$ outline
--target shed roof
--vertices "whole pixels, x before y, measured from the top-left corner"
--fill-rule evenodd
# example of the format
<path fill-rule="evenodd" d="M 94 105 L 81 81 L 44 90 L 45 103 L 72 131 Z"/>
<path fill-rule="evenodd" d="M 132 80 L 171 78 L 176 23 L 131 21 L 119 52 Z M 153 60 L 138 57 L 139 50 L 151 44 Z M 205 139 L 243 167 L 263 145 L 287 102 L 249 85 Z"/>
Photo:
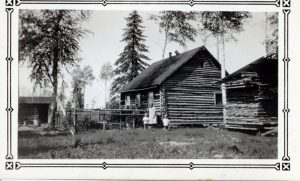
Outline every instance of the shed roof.
<path fill-rule="evenodd" d="M 55 102 L 56 101 L 55 97 L 19 97 L 19 105 L 20 103 L 25 104 L 50 104 Z"/>
<path fill-rule="evenodd" d="M 199 47 L 168 58 L 159 61 L 152 64 L 126 85 L 120 90 L 120 92 L 124 92 L 133 91 L 146 88 L 151 88 L 157 86 L 161 84 L 179 68 L 198 53 L 198 52 L 202 51 L 208 53 L 219 68 L 220 68 L 220 64 L 219 63 L 204 46 Z"/>
<path fill-rule="evenodd" d="M 236 78 L 241 78 L 241 73 L 244 72 L 256 72 L 262 75 L 262 74 L 269 75 L 277 75 L 278 73 L 277 68 L 278 70 L 278 60 L 274 55 L 276 54 L 272 54 L 270 55 L 261 57 L 258 59 L 243 67 L 227 76 L 220 81 L 220 82 L 224 82 L 229 81 Z"/>

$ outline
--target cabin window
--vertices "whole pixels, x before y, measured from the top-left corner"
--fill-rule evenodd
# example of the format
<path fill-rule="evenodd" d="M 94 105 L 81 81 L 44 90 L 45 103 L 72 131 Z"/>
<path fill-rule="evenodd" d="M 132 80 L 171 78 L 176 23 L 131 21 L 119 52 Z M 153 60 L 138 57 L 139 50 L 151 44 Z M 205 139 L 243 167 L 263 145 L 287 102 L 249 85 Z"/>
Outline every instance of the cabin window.
<path fill-rule="evenodd" d="M 215 95 L 215 105 L 222 105 L 222 94 L 218 92 L 216 92 Z"/>
<path fill-rule="evenodd" d="M 136 98 L 135 103 L 137 108 L 140 107 L 141 103 L 141 97 L 140 93 L 138 94 L 136 94 Z"/>
<path fill-rule="evenodd" d="M 125 101 L 125 108 L 129 108 L 130 106 L 130 95 L 127 95 Z"/>
<path fill-rule="evenodd" d="M 153 92 L 149 92 L 148 95 L 148 107 L 151 107 L 153 105 L 154 101 L 154 93 Z"/>
<path fill-rule="evenodd" d="M 200 63 L 200 67 L 203 68 L 204 66 L 204 61 L 201 61 Z"/>

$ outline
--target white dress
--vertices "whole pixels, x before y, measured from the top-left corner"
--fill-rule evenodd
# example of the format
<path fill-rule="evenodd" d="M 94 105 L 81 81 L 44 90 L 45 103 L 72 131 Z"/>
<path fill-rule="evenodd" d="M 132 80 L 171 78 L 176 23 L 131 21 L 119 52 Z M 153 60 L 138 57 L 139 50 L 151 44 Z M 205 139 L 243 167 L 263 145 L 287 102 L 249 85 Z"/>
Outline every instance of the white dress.
<path fill-rule="evenodd" d="M 149 108 L 149 124 L 157 124 L 157 123 L 156 108 L 155 107 Z"/>
<path fill-rule="evenodd" d="M 143 124 L 148 124 L 149 122 L 149 117 L 143 117 Z"/>
<path fill-rule="evenodd" d="M 163 126 L 165 127 L 169 126 L 170 120 L 168 118 L 164 118 L 163 121 Z"/>

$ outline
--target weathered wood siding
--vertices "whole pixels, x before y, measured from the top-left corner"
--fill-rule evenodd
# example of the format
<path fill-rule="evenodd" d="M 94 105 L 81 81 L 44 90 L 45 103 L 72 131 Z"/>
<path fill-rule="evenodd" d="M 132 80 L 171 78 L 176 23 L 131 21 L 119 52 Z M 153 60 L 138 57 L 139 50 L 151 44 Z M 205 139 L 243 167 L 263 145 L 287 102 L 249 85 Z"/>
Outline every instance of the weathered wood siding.
<path fill-rule="evenodd" d="M 277 112 L 277 104 L 278 106 L 277 97 L 277 89 L 276 85 L 270 84 L 271 81 L 265 80 L 258 75 L 254 73 L 249 73 L 248 71 L 247 75 L 242 72 L 241 78 L 227 82 L 226 84 L 227 94 L 227 104 L 226 109 L 227 117 L 226 121 L 227 123 L 227 127 L 234 129 L 247 129 L 258 130 L 270 127 L 271 128 L 275 125 L 277 125 L 277 121 L 278 117 Z"/>
<path fill-rule="evenodd" d="M 34 115 L 38 115 L 38 117 L 42 123 L 47 123 L 48 121 L 48 112 L 50 104 L 21 104 L 23 103 L 19 104 L 19 110 L 18 115 L 19 113 L 19 118 L 18 122 L 19 124 L 23 124 L 24 121 L 27 121 L 27 123 L 32 124 L 33 124 L 33 119 Z"/>
<path fill-rule="evenodd" d="M 214 84 L 216 81 L 220 80 L 221 76 L 221 72 L 219 68 L 211 61 L 211 56 L 204 54 L 200 52 L 176 71 L 173 75 L 166 80 L 163 85 L 165 89 L 165 97 L 166 111 L 169 117 L 172 124 L 203 124 L 222 123 L 223 115 L 222 109 L 222 105 L 215 105 L 215 92 L 221 93 L 220 85 Z"/>

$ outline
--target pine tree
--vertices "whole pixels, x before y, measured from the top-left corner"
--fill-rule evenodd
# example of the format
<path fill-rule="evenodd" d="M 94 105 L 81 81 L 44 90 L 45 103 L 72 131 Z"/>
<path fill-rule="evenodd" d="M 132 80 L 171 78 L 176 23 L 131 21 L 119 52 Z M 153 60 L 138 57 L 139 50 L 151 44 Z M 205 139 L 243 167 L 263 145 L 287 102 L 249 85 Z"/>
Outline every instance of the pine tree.
<path fill-rule="evenodd" d="M 119 55 L 119 59 L 115 63 L 114 75 L 116 76 L 112 84 L 111 92 L 113 96 L 112 98 L 115 99 L 117 91 L 121 89 L 123 85 L 127 84 L 130 81 L 134 78 L 149 65 L 145 62 L 150 60 L 144 53 L 148 52 L 147 46 L 144 44 L 146 36 L 142 33 L 144 32 L 142 24 L 143 22 L 141 16 L 136 12 L 138 11 L 134 11 L 125 19 L 127 22 L 127 26 L 124 30 L 123 37 L 121 41 L 127 43 L 123 50 L 123 52 Z"/>

